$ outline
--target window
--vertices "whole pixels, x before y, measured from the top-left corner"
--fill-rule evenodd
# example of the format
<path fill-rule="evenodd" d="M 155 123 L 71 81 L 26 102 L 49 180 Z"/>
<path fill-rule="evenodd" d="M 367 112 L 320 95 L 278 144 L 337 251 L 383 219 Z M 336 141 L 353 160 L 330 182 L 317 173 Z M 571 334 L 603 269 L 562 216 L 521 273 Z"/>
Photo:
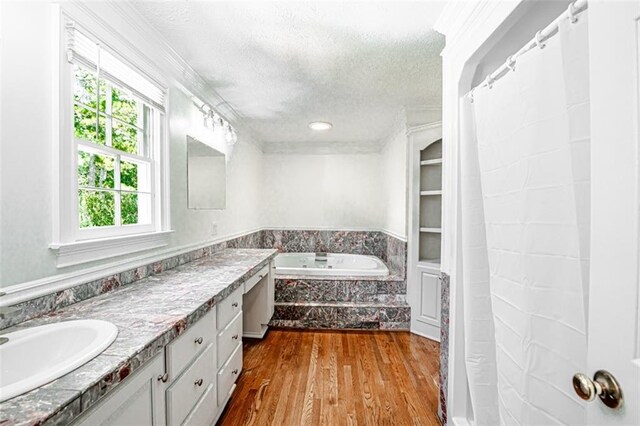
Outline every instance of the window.
<path fill-rule="evenodd" d="M 78 226 L 80 230 L 104 227 L 125 227 L 153 225 L 152 196 L 152 178 L 153 160 L 148 146 L 154 142 L 152 122 L 159 115 L 152 108 L 123 88 L 117 86 L 99 74 L 76 64 L 74 70 L 74 89 L 73 112 L 74 136 L 77 155 L 77 186 Z"/>
<path fill-rule="evenodd" d="M 70 22 L 65 20 L 64 33 L 64 58 L 60 71 L 60 160 L 57 168 L 60 173 L 59 220 L 51 248 L 57 249 L 59 257 L 69 246 L 77 253 L 78 244 L 83 242 L 144 235 L 148 244 L 127 244 L 131 252 L 157 247 L 158 240 L 148 239 L 148 234 L 162 234 L 168 227 L 165 178 L 166 152 L 164 137 L 166 122 L 164 102 L 165 91 L 162 86 Z M 124 254 L 114 246 L 113 255 Z M 108 252 L 104 257 L 111 257 Z"/>

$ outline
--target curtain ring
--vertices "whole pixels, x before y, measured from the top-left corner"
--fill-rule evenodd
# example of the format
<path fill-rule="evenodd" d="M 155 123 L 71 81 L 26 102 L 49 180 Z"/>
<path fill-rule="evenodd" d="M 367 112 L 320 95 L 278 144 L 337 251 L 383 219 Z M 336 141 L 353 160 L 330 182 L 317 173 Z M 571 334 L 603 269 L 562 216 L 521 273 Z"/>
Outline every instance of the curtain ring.
<path fill-rule="evenodd" d="M 538 31 L 535 36 L 535 42 L 537 46 L 541 49 L 542 49 L 545 47 L 545 43 L 543 43 L 542 35 L 542 31 Z"/>
<path fill-rule="evenodd" d="M 508 57 L 506 63 L 507 68 L 513 72 L 515 71 L 515 64 L 516 62 L 512 55 Z"/>
<path fill-rule="evenodd" d="M 492 88 L 494 81 L 491 77 L 491 73 L 490 75 L 488 75 L 485 81 L 486 86 L 490 89 L 492 89 Z"/>
<path fill-rule="evenodd" d="M 567 11 L 568 17 L 571 23 L 576 23 L 578 20 L 577 16 L 575 15 L 574 8 L 575 2 L 573 2 L 569 4 Z"/>

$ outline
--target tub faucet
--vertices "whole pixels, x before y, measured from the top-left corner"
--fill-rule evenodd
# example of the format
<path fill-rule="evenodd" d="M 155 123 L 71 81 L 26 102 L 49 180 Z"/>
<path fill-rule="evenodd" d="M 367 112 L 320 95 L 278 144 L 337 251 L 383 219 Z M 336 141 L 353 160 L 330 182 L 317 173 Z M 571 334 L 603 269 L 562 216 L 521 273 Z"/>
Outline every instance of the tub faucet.
<path fill-rule="evenodd" d="M 325 252 L 316 252 L 315 255 L 315 260 L 318 261 L 323 262 L 327 262 L 327 253 Z"/>

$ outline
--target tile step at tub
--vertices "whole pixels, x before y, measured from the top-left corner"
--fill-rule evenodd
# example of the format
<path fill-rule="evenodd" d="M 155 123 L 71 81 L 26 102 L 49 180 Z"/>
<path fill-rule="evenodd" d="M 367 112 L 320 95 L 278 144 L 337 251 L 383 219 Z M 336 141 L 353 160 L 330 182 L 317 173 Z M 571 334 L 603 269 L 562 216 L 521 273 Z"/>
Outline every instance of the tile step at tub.
<path fill-rule="evenodd" d="M 275 312 L 270 325 L 281 327 L 308 328 L 351 329 L 408 329 L 410 320 L 410 306 L 405 302 L 381 303 L 335 302 L 331 303 L 315 302 L 298 302 L 288 303 L 275 303 Z"/>
<path fill-rule="evenodd" d="M 375 303 L 406 302 L 406 281 L 383 281 L 349 280 L 330 281 L 310 279 L 275 279 L 275 302 L 321 302 L 325 303 L 348 302 L 370 302 Z"/>

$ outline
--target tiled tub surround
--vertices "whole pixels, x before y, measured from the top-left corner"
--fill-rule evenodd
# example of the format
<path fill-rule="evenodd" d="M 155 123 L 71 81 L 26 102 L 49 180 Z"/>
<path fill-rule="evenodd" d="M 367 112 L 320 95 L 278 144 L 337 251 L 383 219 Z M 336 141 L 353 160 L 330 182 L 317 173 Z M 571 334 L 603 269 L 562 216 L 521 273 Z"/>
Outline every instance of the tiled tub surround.
<path fill-rule="evenodd" d="M 114 323 L 119 329 L 118 337 L 111 346 L 95 359 L 70 373 L 40 388 L 0 404 L 0 425 L 53 424 L 66 424 L 93 405 L 103 396 L 155 355 L 168 343 L 173 340 L 206 314 L 209 310 L 243 284 L 245 280 L 265 266 L 277 253 L 273 250 L 247 249 L 226 249 L 204 258 L 146 278 L 135 285 L 125 287 L 54 311 L 44 316 L 24 322 L 7 331 L 73 319 L 101 319 Z"/>
<path fill-rule="evenodd" d="M 362 276 L 324 276 L 276 275 L 275 284 L 275 312 L 270 325 L 274 326 L 300 328 L 387 329 L 409 330 L 410 308 L 406 301 L 406 243 L 385 233 L 374 231 L 281 230 L 280 230 L 263 230 L 261 246 L 276 249 L 281 252 L 320 252 L 374 255 L 387 264 L 390 274 L 382 277 Z"/>
<path fill-rule="evenodd" d="M 274 248 L 281 252 L 322 252 L 359 254 L 376 256 L 386 263 L 390 271 L 390 275 L 403 279 L 406 274 L 406 243 L 388 234 L 378 231 L 343 231 L 321 230 L 263 230 L 261 231 L 260 243 L 262 248 Z"/>

